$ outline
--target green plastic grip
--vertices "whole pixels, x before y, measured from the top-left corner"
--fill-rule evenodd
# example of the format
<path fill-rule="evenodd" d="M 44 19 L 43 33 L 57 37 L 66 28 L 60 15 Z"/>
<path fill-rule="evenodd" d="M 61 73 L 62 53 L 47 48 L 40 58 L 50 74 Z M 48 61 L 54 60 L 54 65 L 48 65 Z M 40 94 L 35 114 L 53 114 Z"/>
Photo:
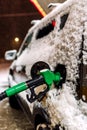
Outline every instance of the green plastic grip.
<path fill-rule="evenodd" d="M 27 89 L 28 88 L 26 84 L 26 82 L 21 82 L 23 83 L 19 83 L 19 84 L 7 89 L 6 91 L 6 95 L 9 97 L 23 91 Z"/>

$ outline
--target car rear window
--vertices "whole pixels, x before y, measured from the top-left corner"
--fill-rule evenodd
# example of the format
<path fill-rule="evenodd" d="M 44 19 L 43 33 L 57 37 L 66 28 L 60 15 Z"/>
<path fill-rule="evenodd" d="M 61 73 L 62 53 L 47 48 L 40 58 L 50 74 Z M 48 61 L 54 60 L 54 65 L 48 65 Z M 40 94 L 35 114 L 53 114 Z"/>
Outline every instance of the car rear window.
<path fill-rule="evenodd" d="M 54 25 L 55 20 L 51 21 L 53 22 L 47 24 L 47 25 L 42 28 L 38 30 L 36 37 L 36 39 L 42 38 L 43 37 L 47 35 L 54 30 L 55 24 Z"/>
<path fill-rule="evenodd" d="M 61 17 L 60 30 L 62 30 L 63 29 L 68 18 L 69 14 L 67 14 L 69 13 L 65 14 Z"/>

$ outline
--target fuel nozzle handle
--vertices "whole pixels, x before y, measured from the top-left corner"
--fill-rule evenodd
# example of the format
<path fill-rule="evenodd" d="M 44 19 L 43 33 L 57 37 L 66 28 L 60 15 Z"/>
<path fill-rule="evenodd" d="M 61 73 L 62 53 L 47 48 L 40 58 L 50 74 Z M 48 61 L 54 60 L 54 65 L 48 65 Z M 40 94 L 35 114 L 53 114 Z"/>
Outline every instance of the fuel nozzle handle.
<path fill-rule="evenodd" d="M 55 73 L 47 69 L 40 71 L 40 75 L 42 75 L 44 79 L 46 84 L 47 84 L 49 89 L 50 89 L 52 84 L 55 83 L 53 84 L 58 84 L 62 78 L 60 73 L 58 72 Z"/>
<path fill-rule="evenodd" d="M 52 84 L 54 83 L 54 84 L 58 83 L 57 84 L 60 82 L 61 78 L 61 74 L 57 72 L 58 73 L 55 73 L 49 70 L 43 70 L 41 71 L 40 72 L 40 76 L 38 78 L 29 80 L 25 82 L 20 83 L 10 88 L 9 88 L 0 94 L 0 100 L 3 100 L 4 98 L 12 96 L 17 94 L 28 89 L 31 91 L 31 97 L 34 97 L 35 96 L 34 100 L 38 98 L 39 96 L 36 95 L 34 91 L 34 87 L 35 88 L 43 84 L 46 84 L 47 86 L 47 91 L 44 90 L 42 94 L 46 92 L 50 89 Z M 40 95 L 41 97 L 41 94 Z"/>

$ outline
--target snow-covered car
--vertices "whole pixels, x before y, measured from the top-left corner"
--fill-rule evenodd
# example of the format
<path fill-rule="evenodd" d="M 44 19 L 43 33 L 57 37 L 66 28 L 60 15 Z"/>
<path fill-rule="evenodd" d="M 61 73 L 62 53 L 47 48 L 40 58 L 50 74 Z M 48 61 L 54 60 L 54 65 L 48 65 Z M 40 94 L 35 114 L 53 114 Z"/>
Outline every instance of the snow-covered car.
<path fill-rule="evenodd" d="M 53 86 L 53 87 L 45 96 L 45 97 L 40 100 L 37 100 L 31 104 L 28 100 L 29 91 L 27 90 L 22 92 L 18 94 L 14 97 L 14 96 L 9 99 L 10 104 L 14 107 L 16 107 L 13 99 L 17 98 L 18 102 L 21 106 L 29 119 L 31 119 L 31 122 L 34 123 L 35 129 L 42 130 L 54 129 L 55 128 L 61 130 L 87 130 L 87 107 L 86 103 L 81 100 L 87 101 L 87 45 L 87 8 L 86 10 L 87 4 L 87 0 L 68 0 L 61 4 L 49 4 L 53 9 L 50 13 L 35 24 L 28 32 L 17 54 L 15 50 L 14 51 L 6 52 L 6 59 L 14 59 L 11 57 L 15 57 L 15 58 L 10 68 L 9 73 L 9 85 L 10 87 L 21 82 L 31 79 L 31 74 L 33 78 L 36 73 L 30 71 L 32 67 L 36 62 L 38 67 L 35 68 L 35 72 L 37 72 L 37 69 L 49 68 L 53 71 L 60 71 L 61 74 L 66 68 L 66 81 L 61 85 L 57 87 Z"/>

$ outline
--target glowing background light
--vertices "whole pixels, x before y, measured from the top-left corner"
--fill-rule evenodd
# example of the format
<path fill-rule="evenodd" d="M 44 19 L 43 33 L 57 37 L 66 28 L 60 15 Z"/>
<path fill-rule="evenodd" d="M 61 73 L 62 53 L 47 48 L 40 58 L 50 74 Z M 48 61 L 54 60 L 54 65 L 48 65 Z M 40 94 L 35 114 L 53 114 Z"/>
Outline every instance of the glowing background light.
<path fill-rule="evenodd" d="M 20 39 L 17 37 L 15 37 L 14 40 L 16 43 L 19 42 Z"/>

